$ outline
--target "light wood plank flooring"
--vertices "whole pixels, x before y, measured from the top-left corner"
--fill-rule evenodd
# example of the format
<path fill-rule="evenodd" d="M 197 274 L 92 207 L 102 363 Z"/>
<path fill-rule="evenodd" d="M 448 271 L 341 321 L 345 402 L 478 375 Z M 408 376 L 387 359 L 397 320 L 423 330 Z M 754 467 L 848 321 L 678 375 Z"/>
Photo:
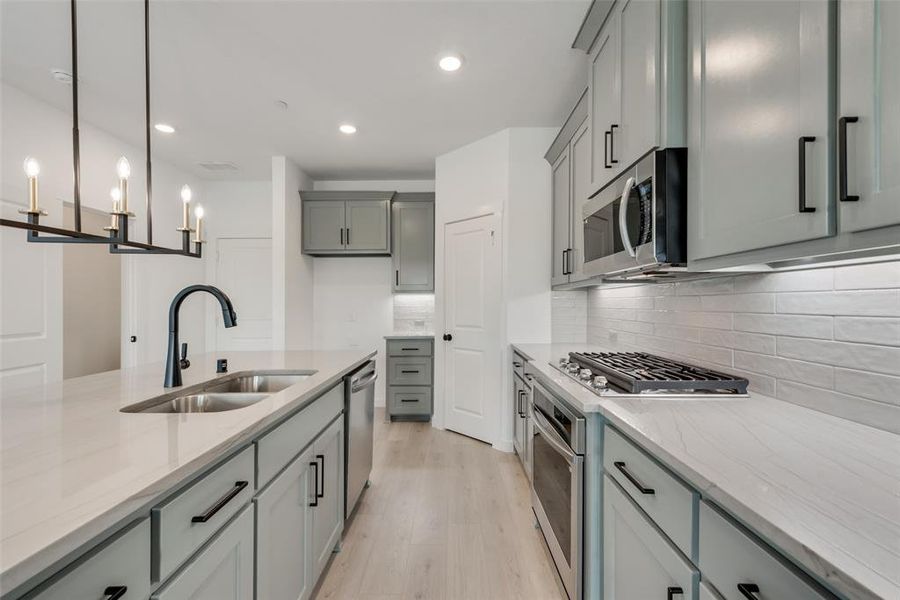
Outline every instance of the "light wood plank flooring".
<path fill-rule="evenodd" d="M 336 599 L 347 600 L 565 600 L 540 532 L 533 527 L 529 485 L 517 458 L 460 435 L 433 429 L 429 423 L 383 423 L 383 413 L 377 412 L 375 430 L 375 456 L 370 488 L 366 490 L 356 513 L 346 525 L 342 551 L 333 558 L 315 596 L 316 600 Z"/>

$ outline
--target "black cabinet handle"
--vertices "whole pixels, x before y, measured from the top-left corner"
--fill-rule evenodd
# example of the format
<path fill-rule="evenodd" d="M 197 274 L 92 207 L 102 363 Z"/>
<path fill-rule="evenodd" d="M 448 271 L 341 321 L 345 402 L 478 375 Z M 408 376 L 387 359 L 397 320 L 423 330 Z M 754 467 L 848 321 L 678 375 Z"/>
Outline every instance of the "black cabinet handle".
<path fill-rule="evenodd" d="M 415 351 L 419 349 L 417 348 L 411 348 L 405 347 L 400 349 L 403 351 Z"/>
<path fill-rule="evenodd" d="M 401 373 L 406 374 L 417 374 L 420 372 L 417 370 L 401 370 Z"/>
<path fill-rule="evenodd" d="M 348 226 L 346 229 L 346 245 L 348 245 L 349 246 L 351 242 L 350 234 L 351 230 Z"/>
<path fill-rule="evenodd" d="M 806 144 L 816 141 L 816 136 L 801 136 L 798 143 L 799 165 L 799 188 L 798 192 L 799 202 L 799 212 L 804 213 L 809 213 L 817 211 L 815 207 L 810 207 L 806 205 Z"/>
<path fill-rule="evenodd" d="M 237 481 L 229 492 L 224 495 L 203 513 L 192 517 L 191 522 L 196 523 L 204 523 L 208 521 L 229 502 L 234 498 L 245 488 L 250 484 L 246 481 Z"/>
<path fill-rule="evenodd" d="M 512 363 L 515 368 L 521 368 L 522 366 L 522 364 L 516 361 L 515 361 Z"/>
<path fill-rule="evenodd" d="M 847 127 L 847 123 L 856 123 L 859 119 L 855 116 L 849 116 L 839 118 L 839 193 L 841 202 L 854 202 L 859 200 L 859 195 L 848 195 L 848 172 Z"/>
<path fill-rule="evenodd" d="M 318 461 L 314 461 L 309 463 L 310 467 L 315 470 L 314 477 L 314 489 L 313 500 L 309 504 L 310 507 L 318 507 L 318 499 L 320 498 L 318 490 L 319 478 L 319 465 Z"/>
<path fill-rule="evenodd" d="M 399 270 L 395 270 L 395 285 L 398 286 L 399 286 Z"/>
<path fill-rule="evenodd" d="M 344 243 L 344 233 L 343 235 L 344 229 L 342 228 L 340 228 L 340 243 L 343 247 Z"/>
<path fill-rule="evenodd" d="M 401 399 L 402 404 L 403 403 L 415 403 L 419 401 L 418 399 L 412 398 L 405 398 Z"/>
<path fill-rule="evenodd" d="M 617 461 L 613 464 L 643 495 L 654 495 L 656 491 L 652 488 L 649 488 L 645 486 L 627 470 L 625 462 Z"/>
<path fill-rule="evenodd" d="M 446 341 L 450 341 L 453 339 L 451 334 L 447 333 L 445 333 L 442 337 L 443 340 Z"/>
<path fill-rule="evenodd" d="M 684 593 L 682 588 L 677 586 L 667 587 L 667 600 L 673 600 L 675 595 L 683 595 Z"/>
<path fill-rule="evenodd" d="M 609 131 L 610 135 L 610 166 L 617 164 L 619 161 L 615 159 L 614 152 L 614 130 L 620 126 L 617 124 L 612 124 Z"/>
<path fill-rule="evenodd" d="M 613 166 L 609 163 L 609 159 L 608 150 L 609 146 L 611 137 L 611 131 L 604 131 L 604 167 L 608 169 Z"/>
<path fill-rule="evenodd" d="M 321 462 L 321 466 L 318 470 L 317 476 L 321 478 L 321 490 L 319 490 L 319 486 L 317 481 L 316 488 L 317 498 L 324 498 L 325 470 L 325 456 L 320 454 L 316 455 L 316 460 Z"/>
<path fill-rule="evenodd" d="M 759 597 L 755 594 L 759 594 L 760 590 L 758 585 L 751 583 L 738 583 L 737 586 L 738 591 L 746 598 L 749 600 L 759 600 Z"/>
<path fill-rule="evenodd" d="M 127 591 L 127 586 L 110 586 L 104 589 L 104 600 L 118 600 L 124 596 Z"/>

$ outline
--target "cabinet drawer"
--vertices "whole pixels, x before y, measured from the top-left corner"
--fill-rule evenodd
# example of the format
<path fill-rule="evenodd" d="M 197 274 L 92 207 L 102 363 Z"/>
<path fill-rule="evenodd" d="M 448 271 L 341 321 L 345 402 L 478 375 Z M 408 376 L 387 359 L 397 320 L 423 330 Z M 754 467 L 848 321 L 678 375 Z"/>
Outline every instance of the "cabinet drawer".
<path fill-rule="evenodd" d="M 410 339 L 406 340 L 387 340 L 387 350 L 389 356 L 431 356 L 433 353 L 433 340 L 427 339 Z"/>
<path fill-rule="evenodd" d="M 55 578 L 47 585 L 42 587 L 36 594 L 27 596 L 31 600 L 83 600 L 101 598 L 111 595 L 120 587 L 126 587 L 122 600 L 144 600 L 150 592 L 151 582 L 150 561 L 150 519 L 146 519 L 117 534 L 110 540 Z"/>
<path fill-rule="evenodd" d="M 402 357 L 404 358 L 393 358 L 388 361 L 388 381 L 389 385 L 419 385 L 430 386 L 432 382 L 432 360 L 430 357 L 426 358 Z"/>
<path fill-rule="evenodd" d="M 704 578 L 714 586 L 726 600 L 744 600 L 748 597 L 737 586 L 757 586 L 759 591 L 749 594 L 761 598 L 781 598 L 795 600 L 819 600 L 833 597 L 810 581 L 772 551 L 764 547 L 704 501 L 700 504 L 699 543 L 699 565 Z"/>
<path fill-rule="evenodd" d="M 401 387 L 388 387 L 388 405 L 390 414 L 395 415 L 430 415 L 432 412 L 432 388 L 423 386 L 405 386 Z"/>
<path fill-rule="evenodd" d="M 254 448 L 250 446 L 162 505 L 151 509 L 152 525 L 153 581 L 161 581 L 165 579 L 247 503 L 254 494 Z"/>
<path fill-rule="evenodd" d="M 154 594 L 150 600 L 245 600 L 253 597 L 254 577 L 254 530 L 253 509 L 248 506 L 182 569 L 163 587 Z"/>
<path fill-rule="evenodd" d="M 344 408 L 344 384 L 340 383 L 256 441 L 257 455 L 257 489 L 261 489 L 314 439 Z"/>
<path fill-rule="evenodd" d="M 519 354 L 514 352 L 511 365 L 514 372 L 520 376 L 524 378 L 525 374 L 525 366 L 527 362 L 525 358 Z"/>
<path fill-rule="evenodd" d="M 698 501 L 698 495 L 668 472 L 616 430 L 607 425 L 604 440 L 604 470 L 613 477 L 684 553 L 689 558 L 696 559 L 696 549 L 692 543 L 693 519 L 695 505 Z"/>

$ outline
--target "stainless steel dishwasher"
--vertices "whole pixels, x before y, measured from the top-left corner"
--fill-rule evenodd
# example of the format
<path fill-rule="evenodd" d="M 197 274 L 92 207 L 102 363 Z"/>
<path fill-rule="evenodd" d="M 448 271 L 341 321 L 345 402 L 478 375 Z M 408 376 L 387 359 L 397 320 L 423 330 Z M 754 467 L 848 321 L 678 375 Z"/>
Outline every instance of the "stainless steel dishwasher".
<path fill-rule="evenodd" d="M 346 433 L 345 444 L 345 518 L 349 517 L 355 507 L 364 488 L 367 487 L 373 462 L 373 442 L 375 382 L 377 378 L 375 361 L 371 360 L 359 369 L 345 378 L 345 429 Z"/>

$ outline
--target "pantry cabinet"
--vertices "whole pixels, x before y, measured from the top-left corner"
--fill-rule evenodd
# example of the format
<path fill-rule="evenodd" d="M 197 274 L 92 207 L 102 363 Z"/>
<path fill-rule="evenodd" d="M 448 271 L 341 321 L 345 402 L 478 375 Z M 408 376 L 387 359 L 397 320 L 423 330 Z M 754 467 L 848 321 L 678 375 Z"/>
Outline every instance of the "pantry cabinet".
<path fill-rule="evenodd" d="M 688 122 L 689 154 L 688 259 L 694 260 L 825 237 L 835 232 L 829 159 L 833 149 L 831 95 L 833 72 L 830 62 L 835 5 L 824 0 L 787 0 L 766 4 L 765 11 L 753 0 L 729 2 L 689 2 L 689 34 L 691 50 Z"/>
<path fill-rule="evenodd" d="M 897 67 L 897 59 L 900 55 L 900 3 L 874 0 L 856 0 L 839 4 L 840 25 L 838 150 L 840 225 L 841 232 L 853 232 L 900 224 L 900 106 L 900 71 Z"/>

